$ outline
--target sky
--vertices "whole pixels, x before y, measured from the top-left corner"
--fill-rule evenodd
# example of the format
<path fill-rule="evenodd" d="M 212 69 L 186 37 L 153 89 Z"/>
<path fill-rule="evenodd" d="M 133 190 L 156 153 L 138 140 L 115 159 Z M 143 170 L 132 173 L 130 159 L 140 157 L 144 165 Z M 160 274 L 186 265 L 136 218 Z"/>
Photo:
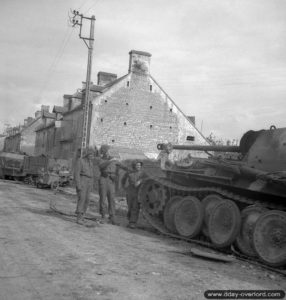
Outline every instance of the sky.
<path fill-rule="evenodd" d="M 135 0 L 0 0 L 1 7 L 0 30 L 1 39 L 0 56 L 0 132 L 5 124 L 16 125 L 22 124 L 26 117 L 33 116 L 35 111 L 43 105 L 62 105 L 63 94 L 71 94 L 81 87 L 86 78 L 87 48 L 79 36 L 79 28 L 69 26 L 70 10 L 75 9 L 87 16 L 95 15 L 95 39 L 92 72 L 92 80 L 96 83 L 98 71 L 116 73 L 119 77 L 128 73 L 129 51 L 133 49 L 151 53 L 151 74 L 186 115 L 194 115 L 196 119 L 196 126 L 206 137 L 211 133 L 219 139 L 240 139 L 244 132 L 251 130 L 267 129 L 272 125 L 279 127 L 286 127 L 285 115 L 286 109 L 286 0 L 280 0 Z"/>

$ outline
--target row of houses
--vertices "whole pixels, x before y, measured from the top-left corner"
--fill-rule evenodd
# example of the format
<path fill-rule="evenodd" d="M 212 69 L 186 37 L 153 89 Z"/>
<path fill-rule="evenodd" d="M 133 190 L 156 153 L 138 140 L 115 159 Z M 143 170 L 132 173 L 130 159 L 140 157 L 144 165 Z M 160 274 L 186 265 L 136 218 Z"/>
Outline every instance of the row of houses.
<path fill-rule="evenodd" d="M 168 142 L 183 144 L 207 144 L 206 139 L 196 127 L 194 117 L 186 116 L 153 77 L 150 73 L 151 53 L 133 50 L 129 54 L 128 74 L 118 78 L 116 74 L 99 71 L 97 77 L 97 83 L 91 85 L 91 103 L 88 129 L 88 142 L 91 147 L 99 147 L 103 144 L 108 144 L 119 149 L 130 149 L 141 152 L 150 159 L 158 156 L 157 143 Z M 63 106 L 54 106 L 51 111 L 48 106 L 42 106 L 41 110 L 35 113 L 35 117 L 25 119 L 24 125 L 9 132 L 5 140 L 4 150 L 11 152 L 24 152 L 30 155 L 45 155 L 55 158 L 70 159 L 81 145 L 83 118 L 83 104 L 85 93 L 85 83 L 82 88 L 71 94 L 63 95 Z"/>

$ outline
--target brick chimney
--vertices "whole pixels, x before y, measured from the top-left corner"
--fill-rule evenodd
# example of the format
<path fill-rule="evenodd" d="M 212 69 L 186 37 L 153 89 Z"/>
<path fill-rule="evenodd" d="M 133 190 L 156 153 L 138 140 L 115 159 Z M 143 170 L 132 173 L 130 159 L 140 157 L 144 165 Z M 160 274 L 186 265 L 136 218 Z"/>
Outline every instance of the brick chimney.
<path fill-rule="evenodd" d="M 68 110 L 70 110 L 70 106 L 72 95 L 66 94 L 64 94 L 63 97 L 63 107 Z"/>
<path fill-rule="evenodd" d="M 129 53 L 129 68 L 128 72 L 130 73 L 131 72 L 143 75 L 149 75 L 150 73 L 150 68 L 151 54 L 147 52 L 139 51 L 135 50 L 131 50 Z"/>
<path fill-rule="evenodd" d="M 43 112 L 44 111 L 49 112 L 50 106 L 44 105 L 41 106 L 41 111 Z"/>
<path fill-rule="evenodd" d="M 35 112 L 35 118 L 39 118 L 41 115 L 41 110 L 40 112 L 39 110 Z"/>
<path fill-rule="evenodd" d="M 82 91 L 86 89 L 86 82 L 84 81 L 82 81 L 82 90 L 81 88 Z M 92 83 L 94 82 L 90 81 L 90 87 L 94 84 Z"/>
<path fill-rule="evenodd" d="M 100 71 L 101 72 L 98 72 L 97 76 L 98 80 L 97 81 L 97 85 L 102 86 L 103 86 L 117 79 L 117 75 L 116 74 L 104 72 Z"/>
<path fill-rule="evenodd" d="M 35 118 L 29 117 L 25 120 L 27 120 L 27 125 L 29 125 L 34 119 Z"/>

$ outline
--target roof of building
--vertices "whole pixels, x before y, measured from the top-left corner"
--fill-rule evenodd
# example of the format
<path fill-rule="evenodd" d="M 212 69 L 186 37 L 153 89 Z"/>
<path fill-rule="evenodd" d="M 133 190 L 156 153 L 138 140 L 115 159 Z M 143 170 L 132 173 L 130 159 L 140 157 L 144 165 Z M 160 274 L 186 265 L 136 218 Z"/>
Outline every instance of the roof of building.
<path fill-rule="evenodd" d="M 56 113 L 63 113 L 68 110 L 66 109 L 68 108 L 61 106 L 54 106 L 53 109 L 53 111 L 51 112 Z"/>
<path fill-rule="evenodd" d="M 43 124 L 41 124 L 35 128 L 35 132 L 39 131 L 45 128 L 46 126 Z"/>
<path fill-rule="evenodd" d="M 96 85 L 92 85 L 90 89 L 94 92 L 98 92 L 102 93 L 103 92 L 107 89 L 111 87 L 115 84 L 119 82 L 127 76 L 129 75 L 127 74 L 123 76 L 114 80 L 103 86 Z M 86 89 L 81 90 L 84 92 L 85 90 Z"/>
<path fill-rule="evenodd" d="M 35 130 L 35 132 L 37 132 L 51 127 L 55 126 L 55 121 L 53 121 L 48 124 L 47 125 L 43 124 L 39 125 Z"/>
<path fill-rule="evenodd" d="M 80 92 L 81 91 L 76 91 L 73 95 L 72 94 L 70 98 L 74 98 L 81 99 L 83 98 L 83 90 Z"/>
<path fill-rule="evenodd" d="M 82 110 L 83 109 L 83 105 L 82 104 L 78 104 L 80 105 L 74 107 L 73 109 L 65 111 L 64 113 L 63 111 L 63 115 L 67 115 L 75 111 Z"/>
<path fill-rule="evenodd" d="M 92 92 L 100 92 L 101 93 L 105 88 L 105 86 L 93 85 L 92 85 L 90 89 Z"/>
<path fill-rule="evenodd" d="M 42 114 L 43 117 L 55 119 L 56 118 L 56 114 L 48 112 L 49 111 L 43 111 Z"/>
<path fill-rule="evenodd" d="M 102 87 L 104 87 L 104 90 L 111 87 L 112 86 L 117 83 L 124 79 L 124 78 L 128 76 L 128 74 L 127 74 L 123 76 L 113 81 L 112 81 Z"/>

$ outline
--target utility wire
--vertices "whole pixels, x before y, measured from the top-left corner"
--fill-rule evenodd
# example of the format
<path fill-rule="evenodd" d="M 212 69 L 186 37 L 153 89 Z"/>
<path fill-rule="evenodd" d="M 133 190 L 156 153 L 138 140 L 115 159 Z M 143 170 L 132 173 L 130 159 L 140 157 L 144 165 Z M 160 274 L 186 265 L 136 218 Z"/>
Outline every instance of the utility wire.
<path fill-rule="evenodd" d="M 65 35 L 60 47 L 49 68 L 46 76 L 39 94 L 39 98 L 41 98 L 43 93 L 46 89 L 51 79 L 52 75 L 57 67 L 63 55 L 67 45 L 73 32 L 73 29 L 75 28 L 68 27 L 65 33 Z"/>
<path fill-rule="evenodd" d="M 101 0 L 97 0 L 88 10 L 83 13 L 86 14 L 88 12 L 98 4 Z"/>
<path fill-rule="evenodd" d="M 59 48 L 48 70 L 44 81 L 42 87 L 40 91 L 39 98 L 41 97 L 47 85 L 48 80 L 49 82 L 50 76 L 51 76 L 56 65 L 60 56 L 62 55 L 62 51 L 64 50 L 66 43 L 67 40 L 69 35 L 68 34 L 68 30 L 69 32 L 70 28 L 67 28 L 64 34 L 64 39 L 63 39 Z"/>
<path fill-rule="evenodd" d="M 76 9 L 77 11 L 81 10 L 82 7 L 86 4 L 88 4 L 86 3 L 90 0 L 84 0 L 80 6 Z"/>

